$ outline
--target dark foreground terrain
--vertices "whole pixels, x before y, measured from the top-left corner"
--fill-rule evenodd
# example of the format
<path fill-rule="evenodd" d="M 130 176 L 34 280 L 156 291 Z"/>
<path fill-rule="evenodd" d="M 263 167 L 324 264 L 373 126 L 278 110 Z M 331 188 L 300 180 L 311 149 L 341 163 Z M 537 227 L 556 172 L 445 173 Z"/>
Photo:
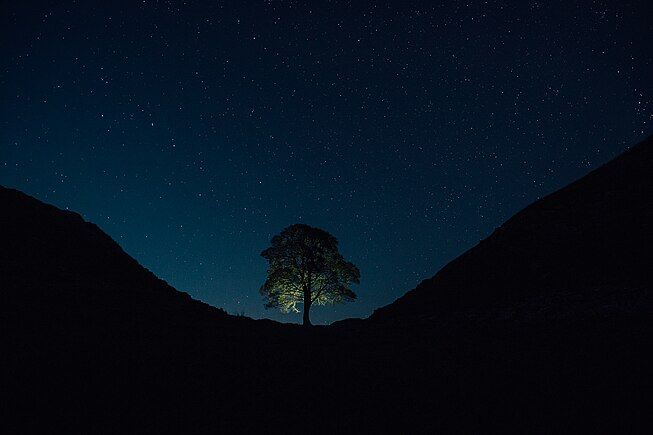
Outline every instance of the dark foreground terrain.
<path fill-rule="evenodd" d="M 46 205 L 20 192 L 0 187 L 0 305 L 2 366 L 0 406 L 5 433 L 44 431 L 49 433 L 262 431 L 267 432 L 345 432 L 510 431 L 651 432 L 653 419 L 649 403 L 653 397 L 650 350 L 653 339 L 652 256 L 653 140 L 648 139 L 598 170 L 518 213 L 490 236 L 391 305 L 377 310 L 370 319 L 344 321 L 310 329 L 231 316 L 175 290 L 139 265 L 97 227 L 74 214 Z"/>

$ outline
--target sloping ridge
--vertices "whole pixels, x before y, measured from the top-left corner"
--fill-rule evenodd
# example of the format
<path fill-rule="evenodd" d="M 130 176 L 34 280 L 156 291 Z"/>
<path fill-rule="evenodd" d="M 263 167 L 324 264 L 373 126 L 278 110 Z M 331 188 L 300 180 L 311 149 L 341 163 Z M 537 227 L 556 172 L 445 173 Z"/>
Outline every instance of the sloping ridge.
<path fill-rule="evenodd" d="M 653 137 L 649 137 L 613 160 L 577 181 L 537 201 L 518 213 L 493 232 L 489 237 L 448 264 L 435 275 L 391 304 L 375 311 L 371 317 L 373 321 L 397 320 L 408 321 L 465 310 L 522 301 L 557 292 L 613 292 L 623 290 L 649 291 L 653 280 L 651 253 L 653 246 Z"/>
<path fill-rule="evenodd" d="M 141 323 L 144 318 L 158 317 L 162 319 L 173 313 L 186 313 L 188 317 L 207 316 L 213 318 L 227 317 L 223 311 L 192 299 L 188 294 L 178 291 L 156 276 L 123 251 L 119 245 L 94 224 L 84 221 L 79 214 L 62 210 L 37 200 L 19 191 L 0 186 L 0 275 L 2 279 L 3 312 L 13 315 L 36 317 L 40 313 L 53 316 L 57 308 L 69 315 L 83 315 L 93 320 L 99 316 L 110 322 L 113 315 L 118 321 L 127 316 L 133 321 Z"/>
<path fill-rule="evenodd" d="M 120 246 L 94 224 L 84 221 L 80 215 L 45 204 L 21 192 L 0 186 L 0 345 L 4 352 L 0 389 L 7 397 L 8 414 L 24 433 L 49 431 L 86 433 L 100 427 L 120 427 L 114 432 L 183 432 L 187 427 L 167 428 L 181 412 L 190 422 L 198 418 L 194 407 L 199 401 L 205 419 L 214 423 L 228 415 L 229 409 L 245 409 L 246 391 L 233 393 L 247 378 L 247 369 L 254 364 L 243 357 L 268 344 L 274 347 L 278 342 L 273 339 L 281 327 L 274 322 L 229 315 L 222 310 L 197 301 L 158 278 L 122 250 Z M 218 401 L 226 411 L 213 412 Z M 203 403 L 200 397 L 212 397 Z"/>

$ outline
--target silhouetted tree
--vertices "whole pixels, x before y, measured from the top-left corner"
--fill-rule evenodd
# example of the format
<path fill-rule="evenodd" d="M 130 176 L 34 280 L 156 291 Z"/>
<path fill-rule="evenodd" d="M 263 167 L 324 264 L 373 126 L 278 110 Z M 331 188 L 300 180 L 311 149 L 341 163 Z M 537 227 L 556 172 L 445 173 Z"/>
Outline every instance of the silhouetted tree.
<path fill-rule="evenodd" d="M 303 325 L 311 325 L 309 314 L 312 304 L 322 305 L 356 300 L 356 294 L 348 287 L 352 283 L 359 284 L 360 272 L 355 265 L 345 260 L 339 252 L 337 239 L 326 231 L 303 224 L 295 224 L 284 229 L 280 234 L 273 237 L 269 248 L 260 253 L 269 263 L 267 279 L 259 291 L 266 297 L 266 308 L 278 308 L 283 312 L 300 312 L 296 304 L 303 304 Z"/>

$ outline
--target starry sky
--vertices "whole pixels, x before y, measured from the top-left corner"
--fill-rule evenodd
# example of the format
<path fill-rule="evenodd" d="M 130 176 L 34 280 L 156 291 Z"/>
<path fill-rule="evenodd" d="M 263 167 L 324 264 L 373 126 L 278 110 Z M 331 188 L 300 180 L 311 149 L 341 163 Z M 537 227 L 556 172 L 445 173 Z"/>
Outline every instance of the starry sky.
<path fill-rule="evenodd" d="M 0 184 L 20 189 L 42 200 L 78 212 L 101 227 L 142 264 L 180 290 L 229 312 L 298 323 L 302 318 L 265 309 L 258 289 L 265 279 L 266 262 L 260 255 L 272 236 L 296 221 L 326 229 L 339 239 L 341 252 L 362 270 L 357 303 L 312 309 L 313 323 L 327 323 L 347 317 L 367 317 L 375 308 L 388 304 L 486 236 L 511 215 L 538 198 L 585 174 L 651 133 L 653 109 L 653 13 L 649 1 L 479 1 L 473 2 L 253 1 L 22 1 L 0 2 Z"/>

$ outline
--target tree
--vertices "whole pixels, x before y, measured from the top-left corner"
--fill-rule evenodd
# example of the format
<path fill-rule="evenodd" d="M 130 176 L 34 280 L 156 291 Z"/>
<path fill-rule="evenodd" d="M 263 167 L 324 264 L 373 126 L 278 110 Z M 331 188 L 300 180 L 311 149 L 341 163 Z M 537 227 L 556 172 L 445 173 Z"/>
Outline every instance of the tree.
<path fill-rule="evenodd" d="M 358 284 L 360 280 L 360 272 L 355 265 L 345 260 L 339 252 L 337 239 L 326 231 L 303 224 L 295 224 L 286 228 L 279 234 L 272 238 L 270 247 L 260 253 L 269 263 L 267 278 L 260 291 L 266 298 L 266 308 L 278 308 L 283 312 L 299 312 L 297 304 L 303 304 L 303 325 L 310 325 L 310 309 L 313 304 L 324 305 L 356 300 L 356 294 L 348 287 L 352 283 Z"/>

